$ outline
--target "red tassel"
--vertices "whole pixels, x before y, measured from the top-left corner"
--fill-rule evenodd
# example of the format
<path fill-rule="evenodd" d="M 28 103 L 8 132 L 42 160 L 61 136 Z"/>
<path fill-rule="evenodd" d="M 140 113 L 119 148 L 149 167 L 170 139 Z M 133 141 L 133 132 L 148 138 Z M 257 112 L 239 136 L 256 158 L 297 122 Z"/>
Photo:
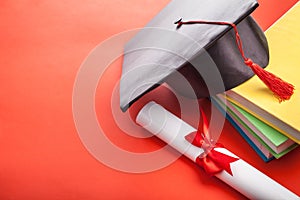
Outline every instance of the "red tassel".
<path fill-rule="evenodd" d="M 265 70 L 255 63 L 250 59 L 246 59 L 248 60 L 245 60 L 245 64 L 251 68 L 252 70 L 265 84 L 274 94 L 278 99 L 280 103 L 281 102 L 287 100 L 289 100 L 292 95 L 293 95 L 295 87 L 291 84 L 286 82 L 275 75 Z"/>
<path fill-rule="evenodd" d="M 182 19 L 181 19 L 174 23 L 177 24 L 177 29 L 181 27 L 182 25 L 197 24 L 202 24 L 223 25 L 227 25 L 231 26 L 234 30 L 236 35 L 236 41 L 237 45 L 242 57 L 243 57 L 245 64 L 251 68 L 252 70 L 265 84 L 274 94 L 279 100 L 279 102 L 286 101 L 284 100 L 289 100 L 290 98 L 293 94 L 295 89 L 293 85 L 284 81 L 275 75 L 265 70 L 255 63 L 250 59 L 246 57 L 243 50 L 242 43 L 241 39 L 238 33 L 238 29 L 234 23 L 225 22 L 205 21 L 191 21 L 183 22 Z"/>

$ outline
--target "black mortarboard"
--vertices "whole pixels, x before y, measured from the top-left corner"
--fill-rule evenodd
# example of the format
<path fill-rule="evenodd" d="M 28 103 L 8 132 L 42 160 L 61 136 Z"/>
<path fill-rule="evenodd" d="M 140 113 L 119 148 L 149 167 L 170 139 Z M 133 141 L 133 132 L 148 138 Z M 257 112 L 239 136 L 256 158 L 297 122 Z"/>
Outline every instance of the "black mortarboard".
<path fill-rule="evenodd" d="M 202 57 L 204 48 L 212 59 L 218 69 L 224 84 L 224 90 L 230 89 L 244 82 L 254 75 L 253 70 L 245 65 L 245 59 L 249 57 L 261 67 L 265 67 L 268 63 L 269 59 L 269 55 L 267 42 L 263 32 L 254 20 L 250 15 L 258 5 L 257 1 L 252 0 L 173 0 L 133 38 L 125 47 L 121 81 L 120 82 L 120 105 L 123 112 L 134 102 L 140 97 L 164 82 L 166 82 L 173 88 L 181 90 L 181 87 L 177 79 L 178 76 L 174 76 L 175 72 L 182 74 L 190 83 L 198 98 L 207 97 L 223 91 L 219 87 L 208 91 L 207 84 L 204 75 L 197 72 L 205 69 L 203 73 L 210 74 L 207 58 Z M 185 22 L 178 20 L 182 18 L 184 20 L 202 20 L 218 22 L 227 22 L 238 25 L 236 29 L 229 25 L 221 25 L 205 24 L 181 27 L 183 24 L 190 24 L 199 23 L 199 21 L 193 21 Z M 238 33 L 243 43 L 243 48 L 242 53 L 239 48 Z M 212 79 L 217 78 L 213 75 L 207 79 Z M 180 92 L 184 94 L 185 90 Z M 173 23 L 177 21 L 177 25 Z"/>

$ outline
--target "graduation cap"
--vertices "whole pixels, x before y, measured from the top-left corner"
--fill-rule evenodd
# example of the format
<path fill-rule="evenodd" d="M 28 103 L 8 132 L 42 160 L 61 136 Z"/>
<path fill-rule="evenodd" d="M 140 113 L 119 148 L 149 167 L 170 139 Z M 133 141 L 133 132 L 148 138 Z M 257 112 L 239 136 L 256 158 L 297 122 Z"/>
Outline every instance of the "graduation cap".
<path fill-rule="evenodd" d="M 185 77 L 193 89 L 197 98 L 202 98 L 223 92 L 237 86 L 250 78 L 255 74 L 259 76 L 268 87 L 279 97 L 280 101 L 288 99 L 293 93 L 294 87 L 272 74 L 264 70 L 269 61 L 269 54 L 267 41 L 263 32 L 259 26 L 250 15 L 258 6 L 257 0 L 216 0 L 212 1 L 208 0 L 173 0 L 139 32 L 129 41 L 125 47 L 121 81 L 120 82 L 120 107 L 124 111 L 141 96 L 163 83 L 166 82 L 174 89 L 185 95 L 190 95 L 185 93 L 185 89 L 178 81 L 178 73 Z M 218 78 L 211 72 L 211 62 L 216 65 L 225 88 L 215 86 L 213 81 L 207 84 L 207 80 L 213 80 Z M 204 55 L 208 54 L 211 60 L 207 59 Z"/>

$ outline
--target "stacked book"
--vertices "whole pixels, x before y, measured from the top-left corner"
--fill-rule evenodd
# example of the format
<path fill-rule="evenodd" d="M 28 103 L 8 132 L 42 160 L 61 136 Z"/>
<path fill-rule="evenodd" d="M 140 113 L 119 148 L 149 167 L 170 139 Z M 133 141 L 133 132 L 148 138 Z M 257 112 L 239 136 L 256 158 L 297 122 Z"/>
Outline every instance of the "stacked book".
<path fill-rule="evenodd" d="M 299 2 L 265 32 L 269 44 L 270 56 L 270 62 L 266 70 L 275 74 L 295 86 L 295 92 L 291 99 L 280 103 L 259 79 L 256 75 L 241 85 L 225 93 L 212 98 L 212 102 L 225 114 L 227 118 L 251 146 L 261 157 L 264 161 L 268 161 L 274 158 L 278 159 L 294 149 L 300 144 L 300 47 L 300 3 Z"/>

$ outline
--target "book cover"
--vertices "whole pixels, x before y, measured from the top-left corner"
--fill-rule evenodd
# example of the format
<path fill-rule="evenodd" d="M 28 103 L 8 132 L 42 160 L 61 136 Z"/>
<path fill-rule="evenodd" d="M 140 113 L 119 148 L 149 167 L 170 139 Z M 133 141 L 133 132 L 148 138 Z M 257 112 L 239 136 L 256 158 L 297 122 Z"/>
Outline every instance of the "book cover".
<path fill-rule="evenodd" d="M 240 107 L 229 101 L 226 102 L 225 98 L 227 98 L 223 95 L 218 95 L 218 99 L 229 107 L 227 108 L 230 109 L 235 115 L 239 120 L 243 121 L 244 124 L 262 140 L 263 140 L 266 145 L 272 149 L 275 153 L 279 154 L 295 144 L 297 144 L 292 140 L 287 137 L 277 130 L 260 120 L 259 119 Z"/>
<path fill-rule="evenodd" d="M 289 152 L 296 148 L 298 145 L 295 143 L 289 146 L 288 146 L 280 152 L 276 152 L 261 138 L 259 136 L 254 130 L 250 128 L 249 124 L 251 124 L 251 122 L 247 121 L 247 119 L 244 121 L 240 119 L 236 113 L 239 111 L 235 110 L 233 106 L 228 102 L 227 101 L 227 106 L 225 109 L 225 105 L 220 98 L 214 97 L 215 103 L 214 101 L 214 105 L 219 104 L 219 109 L 221 108 L 224 110 L 228 109 L 227 110 L 227 114 L 230 118 L 227 117 L 231 123 L 240 133 L 246 140 L 246 141 L 250 140 L 253 142 L 251 143 L 248 142 L 253 149 L 255 149 L 255 146 L 261 150 L 267 158 L 268 156 L 267 151 L 277 159 L 285 155 Z M 244 133 L 247 137 L 246 139 L 243 135 Z M 253 123 L 252 126 L 253 128 Z M 242 134 L 241 132 L 242 129 Z"/>
<path fill-rule="evenodd" d="M 265 123 L 238 106 L 233 103 L 229 102 L 228 104 L 231 110 L 250 128 L 273 150 L 277 153 L 281 153 L 289 147 L 297 143 L 287 137 L 281 133 L 277 130 L 270 126 Z"/>
<path fill-rule="evenodd" d="M 269 152 L 267 148 L 266 148 L 251 134 L 249 132 L 245 127 L 241 126 L 241 124 L 237 121 L 227 112 L 225 107 L 216 97 L 212 97 L 211 100 L 211 101 L 220 111 L 232 125 L 240 134 L 252 148 L 261 158 L 264 162 L 268 162 L 275 158 L 274 157 L 270 152 Z"/>
<path fill-rule="evenodd" d="M 299 50 L 300 42 L 300 25 L 299 21 L 300 17 L 300 3 L 298 3 L 292 8 L 282 17 L 265 32 L 268 40 L 270 51 L 270 63 L 266 70 L 280 76 L 284 80 L 293 84 L 296 89 L 294 94 L 290 100 L 280 103 L 278 101 L 263 83 L 255 76 L 243 84 L 227 92 L 228 99 L 241 107 L 261 120 L 273 127 L 298 143 L 300 143 L 300 90 L 299 92 L 300 84 L 299 78 L 300 68 Z"/>

